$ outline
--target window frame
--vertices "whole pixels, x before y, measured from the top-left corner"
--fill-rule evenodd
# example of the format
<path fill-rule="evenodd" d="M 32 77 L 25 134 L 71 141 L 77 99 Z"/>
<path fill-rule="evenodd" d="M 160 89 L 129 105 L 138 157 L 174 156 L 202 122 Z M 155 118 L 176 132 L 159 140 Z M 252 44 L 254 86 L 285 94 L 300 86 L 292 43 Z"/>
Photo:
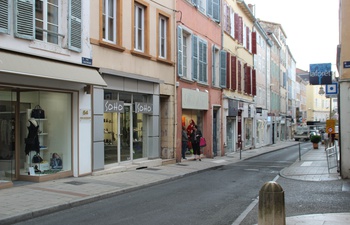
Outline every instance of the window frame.
<path fill-rule="evenodd" d="M 190 80 L 192 79 L 191 70 L 191 53 L 191 45 L 192 33 L 184 27 L 178 26 L 177 30 L 178 32 L 177 36 L 178 38 L 178 46 L 177 50 L 178 55 L 178 61 L 177 65 L 178 71 L 178 76 L 182 77 L 184 79 Z M 179 58 L 180 56 L 181 58 L 180 60 Z"/>
<path fill-rule="evenodd" d="M 51 44 L 53 44 L 57 45 L 61 47 L 61 43 L 59 39 L 61 35 L 59 34 L 61 28 L 60 23 L 61 25 L 60 13 L 62 9 L 61 10 L 61 5 L 59 0 L 57 1 L 57 5 L 55 5 L 51 2 L 48 1 L 50 0 L 35 0 L 34 3 L 35 4 L 34 11 L 35 22 L 34 23 L 34 39 L 40 41 Z M 55 16 L 57 20 L 57 24 L 55 24 L 49 21 L 49 16 L 48 18 L 49 11 L 49 7 L 50 5 L 56 8 L 57 10 L 57 15 L 55 15 Z M 37 9 L 36 5 L 37 1 L 42 2 L 42 18 L 38 18 L 37 15 Z M 57 28 L 57 32 L 51 31 L 49 29 L 50 25 Z M 49 38 L 50 35 L 54 36 L 55 41 L 50 41 Z M 41 22 L 42 23 L 42 27 L 37 27 L 37 22 Z M 42 35 L 42 39 L 37 38 L 37 35 L 41 33 Z"/>
<path fill-rule="evenodd" d="M 113 11 L 115 15 L 115 38 L 114 36 L 115 41 L 113 42 L 103 38 L 104 31 L 103 30 L 103 8 L 104 10 L 103 0 L 99 0 L 100 2 L 99 7 L 100 5 L 99 27 L 100 25 L 99 34 L 99 45 L 105 47 L 113 49 L 119 51 L 123 51 L 126 49 L 122 47 L 122 1 L 120 0 L 114 0 L 115 6 L 114 10 Z"/>
<path fill-rule="evenodd" d="M 158 23 L 157 30 L 157 60 L 169 62 L 171 61 L 171 16 L 168 14 L 158 9 L 157 10 L 157 19 Z M 162 30 L 161 23 L 163 20 L 164 22 L 164 34 L 165 34 L 162 38 Z M 164 55 L 160 54 L 162 53 L 162 47 L 164 47 Z M 162 41 L 163 37 L 164 42 L 163 44 Z"/>
<path fill-rule="evenodd" d="M 152 58 L 150 54 L 149 53 L 149 20 L 150 22 L 149 15 L 149 4 L 142 0 L 134 0 L 132 4 L 132 24 L 133 26 L 131 30 L 132 32 L 132 47 L 131 54 L 139 56 L 150 59 Z M 135 20 L 136 16 L 136 6 L 138 9 L 142 9 L 143 15 L 142 21 L 143 25 L 142 40 L 142 49 L 137 49 L 135 45 L 136 37 L 137 37 L 136 32 Z"/>

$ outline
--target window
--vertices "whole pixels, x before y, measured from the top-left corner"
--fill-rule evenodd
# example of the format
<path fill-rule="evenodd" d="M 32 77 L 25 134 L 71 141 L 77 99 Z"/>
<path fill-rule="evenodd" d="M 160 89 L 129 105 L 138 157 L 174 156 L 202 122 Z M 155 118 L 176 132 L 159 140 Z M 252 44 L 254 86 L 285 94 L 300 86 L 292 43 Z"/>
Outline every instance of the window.
<path fill-rule="evenodd" d="M 14 19 L 15 28 L 14 33 L 16 37 L 31 40 L 39 40 L 41 41 L 59 45 L 59 46 L 63 45 L 63 37 L 67 36 L 68 43 L 68 47 L 70 50 L 80 52 L 82 44 L 81 37 L 82 28 L 81 23 L 82 11 L 81 13 L 82 5 L 82 0 L 70 0 L 65 4 L 59 4 L 62 2 L 58 0 L 40 0 L 30 1 L 16 0 L 14 3 L 14 10 L 16 13 Z M 67 20 L 67 29 L 65 29 L 61 26 L 59 16 L 64 12 L 68 11 Z M 66 33 L 66 35 L 61 33 L 59 32 Z"/>
<path fill-rule="evenodd" d="M 35 39 L 51 43 L 58 44 L 59 23 L 58 14 L 59 11 L 58 0 L 36 0 L 35 3 Z"/>
<path fill-rule="evenodd" d="M 219 55 L 220 50 L 214 45 L 212 47 L 212 55 L 213 59 L 212 60 L 213 64 L 212 80 L 212 85 L 218 87 L 220 83 L 219 84 L 220 78 L 220 53 Z"/>
<path fill-rule="evenodd" d="M 102 26 L 103 32 L 102 30 L 103 40 L 109 42 L 116 44 L 117 32 L 116 30 L 117 26 L 117 7 L 116 0 L 103 0 L 102 19 Z"/>
<path fill-rule="evenodd" d="M 191 34 L 185 30 L 181 27 L 178 27 L 178 54 L 178 75 L 184 78 L 191 79 L 190 74 L 190 69 L 189 65 L 191 65 L 191 51 L 191 47 L 190 43 L 191 39 Z"/>
<path fill-rule="evenodd" d="M 157 50 L 159 59 L 164 60 L 170 61 L 171 55 L 171 43 L 170 20 L 170 15 L 165 13 L 158 10 L 158 37 L 158 48 Z"/>
<path fill-rule="evenodd" d="M 144 47 L 145 29 L 145 23 L 144 19 L 145 15 L 145 7 L 139 4 L 135 4 L 134 15 L 134 49 L 138 51 L 143 52 L 145 51 Z"/>

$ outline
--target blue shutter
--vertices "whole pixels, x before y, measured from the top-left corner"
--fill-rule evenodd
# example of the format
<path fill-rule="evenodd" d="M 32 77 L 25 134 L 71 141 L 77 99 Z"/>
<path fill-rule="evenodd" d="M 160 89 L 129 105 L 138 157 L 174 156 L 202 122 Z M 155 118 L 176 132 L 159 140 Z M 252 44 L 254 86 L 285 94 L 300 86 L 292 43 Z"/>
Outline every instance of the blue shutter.
<path fill-rule="evenodd" d="M 192 0 L 192 4 L 197 7 L 198 7 L 198 0 Z"/>
<path fill-rule="evenodd" d="M 207 43 L 203 41 L 200 42 L 202 42 L 201 53 L 202 58 L 201 62 L 202 61 L 201 65 L 202 69 L 201 75 L 202 75 L 201 81 L 207 83 Z"/>
<path fill-rule="evenodd" d="M 8 0 L 0 0 L 0 33 L 9 33 L 9 5 Z"/>
<path fill-rule="evenodd" d="M 213 0 L 207 0 L 207 15 L 212 18 L 213 16 Z"/>
<path fill-rule="evenodd" d="M 219 23 L 220 21 L 220 0 L 212 0 L 212 5 L 213 3 L 212 7 L 213 13 L 212 17 L 214 21 Z"/>
<path fill-rule="evenodd" d="M 194 35 L 192 37 L 192 79 L 197 80 L 198 78 L 198 37 Z"/>
<path fill-rule="evenodd" d="M 226 62 L 227 55 L 226 51 L 220 51 L 220 87 L 225 88 L 226 86 L 226 76 L 227 60 Z"/>
<path fill-rule="evenodd" d="M 15 0 L 14 3 L 14 7 L 15 17 L 14 15 L 15 28 L 14 33 L 15 37 L 32 40 L 34 39 L 34 24 L 35 20 L 34 15 L 34 1 L 32 0 Z"/>
<path fill-rule="evenodd" d="M 215 86 L 216 74 L 217 76 L 215 68 L 216 64 L 215 57 L 215 45 L 213 45 L 212 48 L 212 85 Z"/>
<path fill-rule="evenodd" d="M 183 38 L 182 32 L 182 28 L 179 26 L 177 29 L 177 33 L 178 41 L 177 39 L 178 55 L 177 54 L 178 58 L 177 66 L 178 72 L 178 76 L 183 76 L 183 51 L 182 49 L 183 45 L 183 41 L 182 36 Z"/>
<path fill-rule="evenodd" d="M 82 36 L 81 38 L 82 32 L 82 0 L 71 0 L 69 1 L 68 22 L 68 48 L 73 51 L 80 52 L 81 52 L 82 44 Z"/>

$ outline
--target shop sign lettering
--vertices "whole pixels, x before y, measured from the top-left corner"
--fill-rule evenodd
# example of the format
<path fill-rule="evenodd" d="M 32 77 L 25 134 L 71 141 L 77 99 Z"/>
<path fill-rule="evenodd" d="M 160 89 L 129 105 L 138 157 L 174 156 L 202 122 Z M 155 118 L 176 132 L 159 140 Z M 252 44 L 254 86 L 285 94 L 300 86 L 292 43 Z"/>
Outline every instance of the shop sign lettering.
<path fill-rule="evenodd" d="M 124 102 L 120 101 L 112 100 L 105 100 L 104 103 L 104 112 L 116 112 L 123 113 L 124 111 Z"/>
<path fill-rule="evenodd" d="M 153 113 L 153 104 L 149 103 L 135 102 L 135 113 L 140 113 L 149 114 Z"/>

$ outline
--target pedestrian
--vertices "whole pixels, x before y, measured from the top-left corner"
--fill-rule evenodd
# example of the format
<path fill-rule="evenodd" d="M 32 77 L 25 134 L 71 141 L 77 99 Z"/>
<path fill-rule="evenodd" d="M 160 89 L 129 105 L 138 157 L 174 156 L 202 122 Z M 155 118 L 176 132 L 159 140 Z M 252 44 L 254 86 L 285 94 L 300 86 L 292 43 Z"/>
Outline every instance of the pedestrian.
<path fill-rule="evenodd" d="M 185 155 L 186 155 L 187 148 L 188 144 L 188 138 L 187 131 L 184 125 L 182 128 L 182 159 L 186 159 Z"/>
<path fill-rule="evenodd" d="M 325 147 L 326 150 L 328 148 L 329 136 L 330 135 L 326 132 L 324 132 L 323 134 L 323 138 Z"/>
<path fill-rule="evenodd" d="M 195 162 L 197 159 L 197 157 L 199 161 L 201 161 L 200 154 L 200 137 L 202 137 L 202 132 L 199 130 L 197 125 L 194 125 L 193 130 L 191 134 L 191 141 L 193 149 L 193 153 L 195 158 L 194 159 Z"/>

